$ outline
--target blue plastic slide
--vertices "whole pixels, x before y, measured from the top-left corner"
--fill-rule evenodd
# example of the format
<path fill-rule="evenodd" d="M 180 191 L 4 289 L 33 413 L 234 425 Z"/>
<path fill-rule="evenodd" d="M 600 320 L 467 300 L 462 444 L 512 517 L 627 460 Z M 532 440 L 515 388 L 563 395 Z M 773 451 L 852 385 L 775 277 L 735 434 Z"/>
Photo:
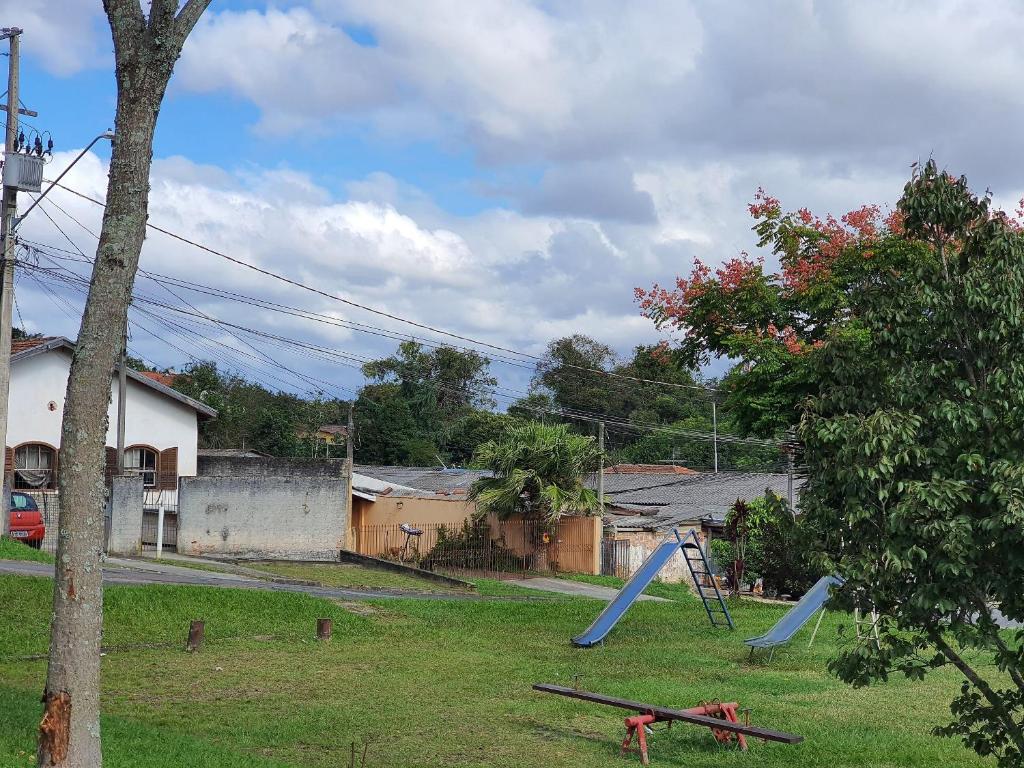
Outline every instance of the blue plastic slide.
<path fill-rule="evenodd" d="M 824 576 L 801 598 L 801 600 L 788 612 L 764 635 L 743 641 L 752 648 L 770 648 L 788 642 L 805 623 L 810 620 L 817 611 L 823 608 L 829 597 L 829 588 L 834 585 L 839 585 L 843 583 L 842 579 L 836 576 Z"/>
<path fill-rule="evenodd" d="M 580 647 L 587 647 L 595 645 L 603 639 L 632 604 L 636 600 L 665 564 L 680 548 L 679 534 L 674 534 L 661 543 L 648 557 L 618 593 L 608 604 L 588 629 L 582 634 L 572 639 L 573 644 Z"/>

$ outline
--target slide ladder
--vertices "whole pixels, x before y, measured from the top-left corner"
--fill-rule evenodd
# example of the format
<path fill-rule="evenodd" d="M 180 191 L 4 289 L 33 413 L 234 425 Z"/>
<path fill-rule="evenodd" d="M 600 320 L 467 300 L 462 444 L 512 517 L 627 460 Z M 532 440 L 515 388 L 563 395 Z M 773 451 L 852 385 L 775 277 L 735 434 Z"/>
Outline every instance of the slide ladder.
<path fill-rule="evenodd" d="M 705 554 L 694 531 L 690 530 L 680 543 L 681 551 L 712 626 L 735 628 L 727 606 Z"/>

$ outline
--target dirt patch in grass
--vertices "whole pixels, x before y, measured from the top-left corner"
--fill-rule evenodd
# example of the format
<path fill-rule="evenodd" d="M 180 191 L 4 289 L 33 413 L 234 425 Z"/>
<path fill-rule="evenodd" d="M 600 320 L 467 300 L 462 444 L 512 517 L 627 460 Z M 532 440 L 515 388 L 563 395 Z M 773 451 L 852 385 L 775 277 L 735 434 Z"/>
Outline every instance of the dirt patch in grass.
<path fill-rule="evenodd" d="M 325 587 L 371 589 L 393 591 L 397 590 L 426 593 L 457 593 L 461 591 L 451 586 L 434 582 L 424 578 L 345 563 L 326 563 L 320 564 L 279 562 L 281 563 L 261 563 L 250 566 L 253 570 L 258 570 L 267 574 L 314 583 Z"/>

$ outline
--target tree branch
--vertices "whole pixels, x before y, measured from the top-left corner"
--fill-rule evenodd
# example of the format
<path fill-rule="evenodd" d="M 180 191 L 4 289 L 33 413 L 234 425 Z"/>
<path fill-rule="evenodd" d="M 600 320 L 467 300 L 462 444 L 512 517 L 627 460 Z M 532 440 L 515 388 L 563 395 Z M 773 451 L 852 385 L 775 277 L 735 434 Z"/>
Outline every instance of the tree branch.
<path fill-rule="evenodd" d="M 982 594 L 976 594 L 975 601 L 978 607 L 980 623 L 979 630 L 1009 659 L 1015 655 L 1000 636 L 998 628 L 991 619 L 988 606 Z M 1017 664 L 1007 661 L 1007 671 L 1015 685 L 1024 693 L 1024 679 Z"/>
<path fill-rule="evenodd" d="M 139 0 L 103 0 L 103 4 L 109 23 L 116 48 L 121 48 L 131 41 L 137 38 L 145 26 L 145 17 Z"/>
<path fill-rule="evenodd" d="M 175 32 L 183 42 L 188 36 L 196 24 L 203 13 L 210 4 L 211 0 L 188 0 L 178 14 L 175 23 Z"/>
<path fill-rule="evenodd" d="M 1004 702 L 985 680 L 979 676 L 975 670 L 935 631 L 931 631 L 927 634 L 935 645 L 988 701 L 997 713 L 1011 739 L 1020 753 L 1024 755 L 1024 734 L 1007 709 Z"/>

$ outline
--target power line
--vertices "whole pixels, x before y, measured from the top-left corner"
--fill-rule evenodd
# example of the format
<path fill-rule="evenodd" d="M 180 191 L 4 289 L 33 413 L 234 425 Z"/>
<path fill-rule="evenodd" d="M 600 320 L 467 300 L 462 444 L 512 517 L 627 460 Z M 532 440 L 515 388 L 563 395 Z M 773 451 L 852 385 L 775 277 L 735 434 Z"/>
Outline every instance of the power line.
<path fill-rule="evenodd" d="M 402 317 L 305 284 L 220 251 L 147 221 L 147 227 L 179 241 L 276 280 L 334 301 L 430 332 L 486 348 L 507 353 L 540 362 L 544 357 L 486 342 Z M 643 383 L 678 388 L 715 392 L 716 388 L 662 381 L 631 376 L 601 369 L 562 363 L 567 367 L 607 376 Z M 88 201 L 105 208 L 105 202 L 61 184 L 57 184 L 61 189 Z"/>
<path fill-rule="evenodd" d="M 631 421 L 614 415 L 570 408 L 548 408 L 541 406 L 531 406 L 520 403 L 519 407 L 525 410 L 594 423 L 604 422 L 620 429 L 638 432 L 659 432 L 697 440 L 716 440 L 724 444 L 730 443 L 768 447 L 778 447 L 777 441 L 734 436 L 720 433 L 716 436 L 711 433 L 646 422 Z M 352 361 L 366 362 L 363 358 L 341 351 L 225 321 L 212 319 L 206 315 L 189 311 L 136 293 L 133 298 L 133 308 L 155 318 L 159 316 L 149 310 L 142 310 L 135 301 L 179 314 L 209 321 L 256 336 L 285 344 L 288 348 L 297 347 L 313 353 L 319 359 L 359 368 Z M 85 290 L 89 280 L 68 270 L 69 278 L 57 270 L 26 262 L 27 269 L 46 273 L 55 279 L 76 284 L 80 290 Z M 512 401 L 526 393 L 501 387 L 486 390 L 488 393 L 503 400 Z M 245 354 L 213 339 L 207 340 L 226 347 L 237 354 Z M 457 391 L 443 385 L 435 383 L 439 388 Z"/>
<path fill-rule="evenodd" d="M 228 331 L 228 333 L 262 357 L 267 362 L 284 370 L 309 384 L 314 383 L 302 374 L 284 365 L 280 361 L 276 361 L 254 345 Z M 221 325 L 216 319 L 206 315 L 200 310 L 175 292 L 161 281 L 152 278 L 144 271 L 140 270 L 144 276 L 150 278 L 173 297 L 187 306 L 195 312 L 213 323 Z M 40 205 L 40 208 L 52 224 L 77 251 L 85 262 L 91 264 L 92 260 L 88 258 L 53 218 L 46 209 Z M 91 234 L 95 235 L 88 228 L 57 205 L 55 206 L 59 210 L 78 224 Z M 307 394 L 316 394 L 319 390 L 314 384 L 315 389 L 307 390 Z M 286 383 L 275 376 L 271 376 L 282 383 Z"/>

